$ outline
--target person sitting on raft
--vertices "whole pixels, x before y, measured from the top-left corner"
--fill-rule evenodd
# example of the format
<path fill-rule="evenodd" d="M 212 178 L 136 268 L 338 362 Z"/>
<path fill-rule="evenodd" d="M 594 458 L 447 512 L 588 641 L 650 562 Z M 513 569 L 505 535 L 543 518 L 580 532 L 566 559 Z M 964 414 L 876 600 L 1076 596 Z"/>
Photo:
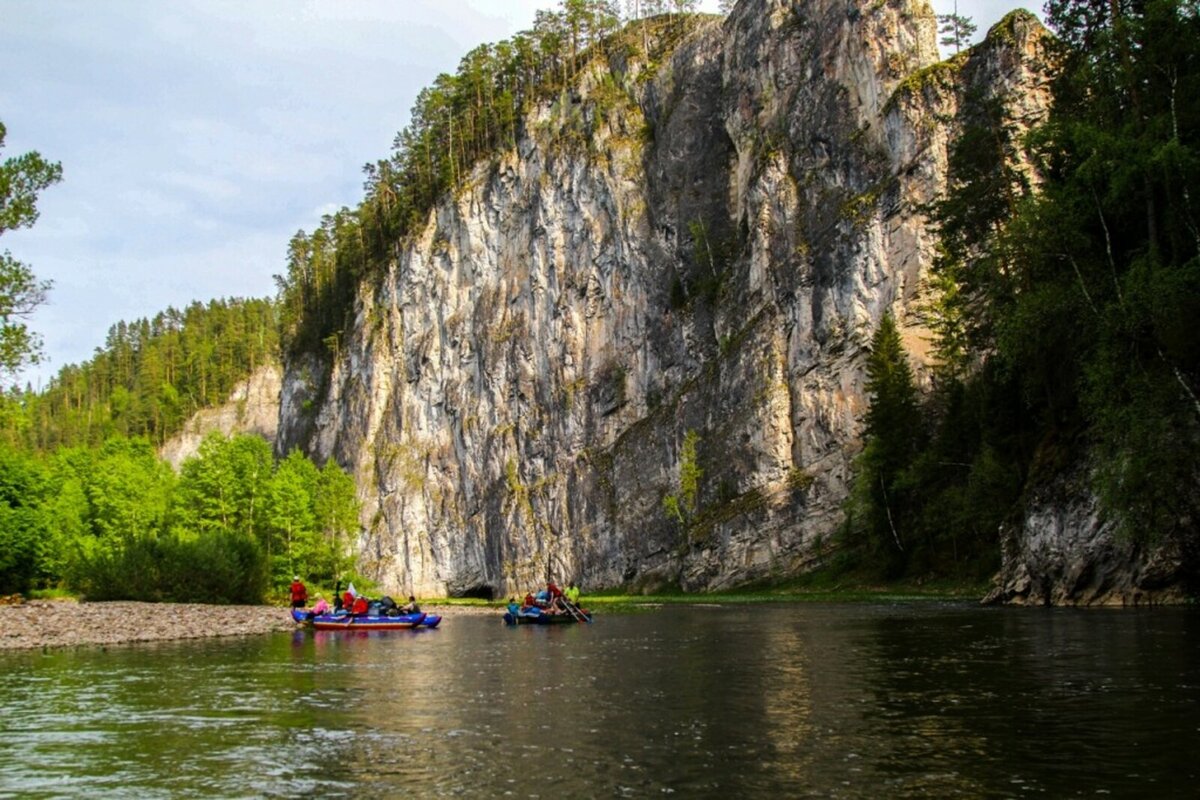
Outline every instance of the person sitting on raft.
<path fill-rule="evenodd" d="M 401 608 L 401 614 L 416 614 L 420 613 L 420 608 L 416 601 L 414 596 L 410 595 L 408 598 L 408 603 Z"/>
<path fill-rule="evenodd" d="M 548 606 L 552 613 L 558 613 L 565 612 L 566 608 L 563 604 L 563 593 L 553 580 L 547 582 L 546 590 L 545 591 L 549 599 Z"/>
<path fill-rule="evenodd" d="M 353 599 L 351 605 L 349 606 L 352 614 L 357 615 L 366 615 L 369 609 L 369 603 L 365 596 L 359 595 Z"/>

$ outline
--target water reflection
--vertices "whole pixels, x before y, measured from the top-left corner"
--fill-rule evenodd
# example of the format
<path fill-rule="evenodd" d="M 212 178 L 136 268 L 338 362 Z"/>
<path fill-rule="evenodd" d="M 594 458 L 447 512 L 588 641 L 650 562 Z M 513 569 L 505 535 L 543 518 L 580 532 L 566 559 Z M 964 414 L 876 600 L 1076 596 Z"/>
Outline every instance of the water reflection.
<path fill-rule="evenodd" d="M 335 632 L 54 652 L 0 654 L 0 721 L 6 752 L 0 763 L 0 796 L 389 796 L 544 797 L 555 796 L 817 797 L 1014 796 L 1190 796 L 1197 776 L 1192 756 L 1200 739 L 1194 709 L 1200 697 L 1197 614 L 1186 610 L 1099 612 L 985 609 L 950 605 L 692 607 L 639 615 L 602 617 L 592 626 L 506 628 L 490 618 L 451 619 L 432 631 Z"/>

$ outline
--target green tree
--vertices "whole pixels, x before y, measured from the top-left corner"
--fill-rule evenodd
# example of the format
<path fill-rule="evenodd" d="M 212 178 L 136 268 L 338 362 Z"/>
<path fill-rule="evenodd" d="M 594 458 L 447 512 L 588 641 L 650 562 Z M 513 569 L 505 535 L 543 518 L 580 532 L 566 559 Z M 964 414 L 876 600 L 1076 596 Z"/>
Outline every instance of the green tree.
<path fill-rule="evenodd" d="M 345 574 L 353 567 L 355 538 L 360 528 L 359 515 L 361 507 L 353 478 L 334 461 L 330 458 L 320 470 L 313 506 L 316 523 L 322 539 L 322 545 L 319 551 L 316 569 L 322 577 L 335 579 Z"/>
<path fill-rule="evenodd" d="M 158 459 L 153 447 L 145 440 L 116 437 L 107 441 L 93 456 L 83 485 L 89 508 L 88 524 L 92 535 L 106 543 L 117 544 L 143 537 L 153 537 L 165 531 L 168 506 L 174 485 L 174 475 L 166 464 Z"/>
<path fill-rule="evenodd" d="M 314 500 L 319 474 L 314 464 L 298 450 L 294 450 L 279 463 L 268 489 L 269 507 L 267 522 L 271 543 L 268 548 L 273 583 L 279 586 L 286 585 L 293 573 L 314 577 L 319 575 L 324 561 L 314 508 Z"/>
<path fill-rule="evenodd" d="M 1046 7 L 1049 22 L 1056 31 L 1062 70 L 1054 85 L 1055 113 L 1034 144 L 1048 176 L 1040 202 L 1029 216 L 1029 229 L 1046 243 L 1027 267 L 1058 313 L 1071 308 L 1080 322 L 1069 342 L 1081 367 L 1080 413 L 1100 456 L 1099 488 L 1108 508 L 1135 537 L 1152 538 L 1187 531 L 1194 549 L 1197 501 L 1194 489 L 1200 452 L 1200 346 L 1192 328 L 1200 305 L 1200 219 L 1191 193 L 1200 179 L 1200 23 L 1194 2 L 1163 0 L 1129 4 L 1055 0 Z M 1015 343 L 1028 350 L 1033 333 L 1022 327 Z"/>
<path fill-rule="evenodd" d="M 890 314 L 885 314 L 873 337 L 867 361 L 866 393 L 870 402 L 865 418 L 864 449 L 857 462 L 858 471 L 851 521 L 852 541 L 860 546 L 866 563 L 883 569 L 894 577 L 904 569 L 908 534 L 906 530 L 912 505 L 906 471 L 917 455 L 923 439 L 922 421 L 914 378 L 894 320 Z"/>
<path fill-rule="evenodd" d="M 182 428 L 185 421 L 200 408 L 226 399 L 237 383 L 247 378 L 256 368 L 278 360 L 278 308 L 271 300 L 233 299 L 191 304 L 184 310 L 170 308 L 152 317 L 112 325 L 104 345 L 89 362 L 63 367 L 43 392 L 16 392 L 5 396 L 4 414 L 0 416 L 0 437 L 43 453 L 57 446 L 84 444 L 99 446 L 111 435 L 143 436 L 158 445 Z"/>
<path fill-rule="evenodd" d="M 987 511 L 976 518 L 997 520 L 1004 498 L 1014 498 L 1027 480 L 1042 482 L 1086 458 L 1106 513 L 1138 540 L 1178 535 L 1184 555 L 1197 564 L 1196 464 L 1200 462 L 1200 343 L 1191 328 L 1200 306 L 1200 228 L 1191 194 L 1200 177 L 1200 21 L 1193 2 L 1162 0 L 1133 4 L 1095 0 L 1053 0 L 1045 10 L 1058 38 L 1050 41 L 1054 100 L 1048 120 L 1025 137 L 1014 135 L 1004 97 L 966 97 L 967 123 L 951 154 L 950 191 L 934 210 L 943 249 L 934 270 L 941 293 L 934 311 L 938 358 L 952 366 L 946 387 L 961 379 L 961 397 L 981 400 L 973 443 L 962 441 L 954 462 L 968 465 L 960 488 L 991 487 Z M 1034 166 L 1035 184 L 1015 167 L 1021 150 Z M 1026 24 L 1029 14 L 1014 11 L 996 27 Z"/>
<path fill-rule="evenodd" d="M 44 573 L 43 565 L 48 535 L 46 520 L 39 507 L 46 493 L 46 478 L 42 467 L 29 457 L 0 446 L 0 595 L 28 591 Z"/>
<path fill-rule="evenodd" d="M 37 278 L 29 266 L 15 259 L 7 249 L 0 253 L 0 373 L 12 375 L 28 364 L 40 362 L 41 339 L 24 324 L 34 310 L 44 302 L 51 283 Z M 35 150 L 6 160 L 0 166 L 0 236 L 10 230 L 32 226 L 38 218 L 37 197 L 41 191 L 62 179 L 61 164 L 48 162 Z M 4 146 L 7 129 L 0 121 L 0 151 Z"/>
<path fill-rule="evenodd" d="M 162 599 L 159 590 L 159 566 L 155 554 L 159 539 L 165 534 L 167 513 L 175 476 L 166 464 L 158 460 L 152 446 L 145 440 L 114 437 L 97 450 L 69 449 L 55 455 L 55 481 L 67 486 L 78 485 L 86 506 L 80 538 L 70 544 L 65 576 L 68 586 L 91 599 Z M 66 517 L 71 509 L 63 508 L 60 513 Z"/>
<path fill-rule="evenodd" d="M 969 44 L 971 37 L 975 34 L 977 27 L 968 16 L 960 15 L 955 1 L 953 12 L 949 14 L 938 15 L 939 32 L 942 36 L 938 41 L 944 48 L 953 46 L 956 54 Z"/>
<path fill-rule="evenodd" d="M 270 550 L 270 540 L 265 528 L 264 517 L 267 512 L 268 490 L 273 473 L 273 464 L 270 445 L 258 436 L 240 435 L 228 438 L 219 432 L 212 432 L 204 438 L 196 455 L 182 463 L 174 508 L 177 523 L 187 530 L 197 533 L 216 532 L 239 534 Z"/>

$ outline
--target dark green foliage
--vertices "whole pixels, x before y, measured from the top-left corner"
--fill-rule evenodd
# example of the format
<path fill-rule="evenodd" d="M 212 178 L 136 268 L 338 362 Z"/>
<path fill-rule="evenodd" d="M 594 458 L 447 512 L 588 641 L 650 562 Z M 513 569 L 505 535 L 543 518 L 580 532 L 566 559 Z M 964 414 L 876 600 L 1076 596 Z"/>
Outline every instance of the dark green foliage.
<path fill-rule="evenodd" d="M 1191 193 L 1200 182 L 1200 18 L 1193 3 L 1168 0 L 1134 3 L 1099 0 L 1052 0 L 1046 10 L 1057 34 L 1053 109 L 1048 121 L 1021 140 L 1012 132 L 1003 97 L 966 97 L 966 126 L 952 149 L 950 191 L 932 210 L 943 244 L 931 281 L 938 295 L 926 310 L 936 341 L 935 390 L 927 402 L 930 443 L 899 468 L 896 491 L 907 491 L 919 513 L 896 527 L 924 542 L 930 557 L 906 563 L 909 572 L 937 571 L 947 555 L 943 532 L 950 531 L 953 561 L 983 566 L 995 559 L 996 528 L 1019 508 L 1024 491 L 1088 463 L 1105 512 L 1128 535 L 1146 543 L 1176 537 L 1184 554 L 1195 554 L 1200 502 L 1200 339 L 1193 330 L 1200 307 L 1200 219 Z M 1015 166 L 1022 147 L 1039 175 L 1036 187 Z M 855 506 L 855 514 L 880 516 L 881 496 Z M 871 468 L 880 446 L 869 438 L 863 462 Z"/>
<path fill-rule="evenodd" d="M 41 355 L 41 338 L 28 329 L 24 321 L 44 302 L 52 282 L 38 280 L 30 267 L 14 258 L 8 251 L 0 251 L 0 376 L 10 376 L 26 365 L 39 363 Z M 38 152 L 29 152 L 0 162 L 0 235 L 15 229 L 31 227 L 38 219 L 37 198 L 42 190 L 60 181 L 62 176 L 61 164 L 47 162 Z M 3 150 L 7 131 L 0 121 L 0 150 Z"/>
<path fill-rule="evenodd" d="M 865 447 L 857 462 L 858 476 L 854 494 L 852 517 L 847 529 L 852 544 L 860 550 L 865 561 L 880 565 L 889 576 L 901 573 L 907 560 L 908 518 L 911 513 L 911 493 L 905 482 L 904 469 L 914 457 L 923 437 L 917 394 L 912 372 L 893 318 L 885 314 L 872 340 L 867 366 L 868 380 L 866 392 L 871 402 L 866 421 Z"/>
<path fill-rule="evenodd" d="M 46 478 L 42 466 L 5 448 L 0 448 L 0 595 L 27 591 L 43 575 L 44 547 L 47 537 L 45 521 L 38 512 L 38 506 L 46 496 Z"/>
<path fill-rule="evenodd" d="M 199 602 L 217 604 L 260 604 L 267 593 L 267 573 L 264 555 L 256 543 L 242 535 L 226 532 L 212 532 L 193 538 L 177 534 L 156 538 L 143 537 L 130 540 L 120 549 L 90 553 L 75 566 L 73 587 L 90 600 L 137 600 L 153 602 Z"/>
<path fill-rule="evenodd" d="M 902 345 L 896 324 L 890 314 L 885 314 L 873 338 L 867 362 L 868 381 L 866 390 L 871 402 L 866 418 L 866 436 L 876 442 L 881 465 L 890 472 L 907 462 L 916 449 L 921 437 L 921 423 L 913 374 Z"/>
<path fill-rule="evenodd" d="M 939 31 L 940 36 L 939 43 L 944 47 L 953 47 L 955 54 L 968 45 L 971 38 L 977 30 L 977 26 L 972 21 L 970 17 L 957 13 L 957 4 L 954 13 L 938 15 Z"/>

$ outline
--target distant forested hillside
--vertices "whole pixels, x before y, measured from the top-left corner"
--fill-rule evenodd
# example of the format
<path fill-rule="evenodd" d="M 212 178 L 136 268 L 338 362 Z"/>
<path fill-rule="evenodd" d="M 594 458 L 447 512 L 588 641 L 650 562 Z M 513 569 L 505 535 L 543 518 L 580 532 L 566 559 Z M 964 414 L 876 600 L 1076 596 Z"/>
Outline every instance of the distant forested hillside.
<path fill-rule="evenodd" d="M 279 328 L 277 305 L 269 299 L 227 299 L 193 303 L 183 310 L 169 308 L 149 319 L 118 323 L 111 328 L 106 341 L 89 362 L 64 367 L 43 391 L 17 391 L 6 396 L 0 422 L 0 442 L 24 449 L 47 452 L 62 446 L 97 446 L 113 435 L 144 437 L 158 446 L 175 433 L 195 411 L 225 401 L 234 386 L 263 364 L 278 360 Z"/>

